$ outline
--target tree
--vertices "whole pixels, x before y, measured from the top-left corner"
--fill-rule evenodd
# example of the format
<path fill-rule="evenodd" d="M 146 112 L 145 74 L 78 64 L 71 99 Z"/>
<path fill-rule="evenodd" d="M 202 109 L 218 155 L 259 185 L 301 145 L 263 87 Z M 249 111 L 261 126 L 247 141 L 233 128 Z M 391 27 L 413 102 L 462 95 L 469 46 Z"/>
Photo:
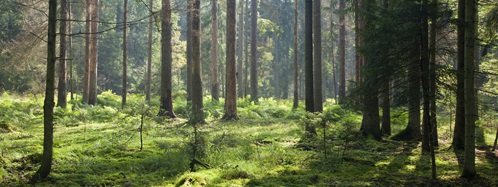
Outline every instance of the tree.
<path fill-rule="evenodd" d="M 384 80 L 382 81 L 381 85 L 382 115 L 381 131 L 383 135 L 391 135 L 390 104 L 390 76 L 385 76 Z M 388 12 L 389 0 L 385 0 L 383 2 L 384 10 Z"/>
<path fill-rule="evenodd" d="M 88 104 L 95 105 L 97 101 L 97 82 L 98 52 L 98 36 L 99 14 L 99 6 L 100 0 L 91 0 L 91 7 L 92 11 L 91 22 L 91 43 L 89 51 L 90 51 L 89 62 L 89 72 L 88 100 Z"/>
<path fill-rule="evenodd" d="M 294 0 L 294 52 L 294 89 L 293 108 L 297 110 L 299 101 L 298 94 L 298 4 L 297 0 Z"/>
<path fill-rule="evenodd" d="M 211 39 L 211 84 L 212 88 L 211 89 L 212 99 L 216 101 L 219 101 L 219 93 L 218 72 L 218 15 L 217 17 L 218 11 L 218 5 L 217 0 L 213 0 L 211 1 L 212 7 L 212 11 L 211 20 L 212 22 Z"/>
<path fill-rule="evenodd" d="M 243 55 L 245 39 L 244 34 L 244 29 L 245 31 L 244 24 L 244 1 L 246 0 L 240 0 L 240 9 L 238 27 L 239 29 L 237 34 L 238 34 L 237 56 L 237 73 L 236 71 L 237 79 L 237 85 L 238 91 L 237 93 L 239 98 L 245 97 L 244 96 L 244 89 L 245 87 L 243 79 L 244 75 L 243 68 Z"/>
<path fill-rule="evenodd" d="M 189 121 L 194 124 L 197 123 L 204 123 L 203 102 L 201 72 L 201 66 L 200 59 L 201 49 L 200 45 L 201 41 L 200 15 L 200 0 L 193 0 L 192 11 L 192 66 L 193 64 L 192 71 L 192 117 Z"/>
<path fill-rule="evenodd" d="M 47 48 L 47 63 L 46 86 L 44 104 L 44 132 L 43 149 L 43 153 L 40 167 L 34 175 L 31 181 L 35 182 L 40 179 L 46 178 L 50 173 L 52 165 L 53 157 L 53 123 L 54 117 L 53 113 L 54 103 L 55 76 L 56 50 L 56 24 L 57 20 L 56 16 L 57 6 L 57 0 L 49 0 L 49 13 Z"/>
<path fill-rule="evenodd" d="M 160 109 L 158 115 L 163 116 L 167 116 L 173 118 L 177 118 L 173 111 L 172 94 L 172 75 L 171 71 L 172 67 L 172 45 L 171 41 L 172 35 L 172 31 L 171 24 L 172 26 L 171 17 L 171 4 L 170 0 L 162 0 L 161 38 L 161 74 L 160 97 Z"/>
<path fill-rule="evenodd" d="M 430 81 L 430 89 L 429 87 L 430 93 L 430 104 L 431 128 L 432 128 L 431 132 L 433 143 L 432 150 L 439 145 L 438 141 L 437 120 L 436 92 L 437 92 L 436 77 L 436 43 L 438 19 L 437 17 L 438 7 L 438 0 L 433 0 L 432 5 L 432 15 L 431 19 L 430 42 L 430 62 L 429 66 L 430 76 L 429 75 Z"/>
<path fill-rule="evenodd" d="M 58 101 L 57 106 L 61 107 L 62 108 L 66 108 L 67 102 L 66 86 L 67 82 L 66 77 L 66 57 L 67 47 L 66 38 L 67 31 L 68 9 L 68 1 L 66 0 L 61 0 L 61 7 L 60 12 L 61 10 L 60 32 L 61 33 L 60 38 L 60 44 L 59 69 L 58 95 Z"/>
<path fill-rule="evenodd" d="M 314 104 L 314 112 L 322 112 L 323 110 L 322 82 L 322 53 L 321 20 L 321 0 L 313 0 L 313 13 L 314 11 L 313 20 L 313 30 L 314 36 L 313 40 L 314 44 L 313 50 L 314 54 L 313 66 L 314 70 L 313 74 L 314 78 L 313 80 L 314 86 L 313 84 Z"/>
<path fill-rule="evenodd" d="M 314 112 L 314 108 L 313 79 L 313 36 L 312 29 L 313 31 L 312 22 L 313 14 L 312 10 L 313 8 L 311 0 L 307 0 L 305 3 L 305 60 L 305 105 L 306 111 L 310 112 Z"/>
<path fill-rule="evenodd" d="M 192 66 L 193 68 L 192 59 L 192 11 L 192 7 L 193 1 L 191 0 L 187 0 L 187 29 L 186 40 L 186 44 L 187 74 L 186 82 L 187 92 L 187 103 L 191 101 L 192 99 Z"/>
<path fill-rule="evenodd" d="M 465 51 L 464 53 L 465 45 L 465 0 L 458 0 L 458 11 L 457 34 L 457 79 L 456 102 L 455 125 L 452 144 L 455 150 L 464 150 L 465 146 L 465 139 L 466 135 L 465 130 L 465 96 L 464 92 L 465 56 Z"/>
<path fill-rule="evenodd" d="M 238 120 L 237 109 L 237 100 L 236 77 L 236 66 L 235 49 L 236 29 L 235 31 L 236 23 L 235 17 L 237 12 L 235 10 L 236 4 L 235 0 L 227 0 L 227 19 L 226 23 L 227 27 L 226 58 L 226 90 L 225 113 L 223 119 L 226 120 Z"/>
<path fill-rule="evenodd" d="M 90 57 L 91 36 L 92 29 L 91 25 L 92 11 L 91 4 L 91 0 L 87 0 L 86 3 L 86 22 L 85 27 L 86 31 L 85 42 L 85 58 L 84 67 L 83 84 L 82 103 L 88 103 L 89 91 L 89 77 Z"/>
<path fill-rule="evenodd" d="M 465 58 L 465 66 L 464 82 L 464 86 L 465 116 L 465 142 L 464 165 L 464 169 L 461 177 L 468 178 L 472 178 L 476 177 L 475 162 L 475 121 L 477 114 L 475 108 L 476 107 L 475 102 L 476 102 L 474 92 L 475 87 L 474 86 L 475 55 L 474 51 L 476 39 L 476 17 L 477 5 L 476 1 L 472 0 L 465 0 L 465 46 L 464 50 Z"/>
<path fill-rule="evenodd" d="M 244 78 L 244 96 L 245 98 L 248 94 L 249 90 L 249 79 L 248 81 L 249 73 L 249 46 L 250 48 L 249 44 L 252 42 L 249 42 L 249 38 L 248 34 L 250 29 L 246 29 L 244 33 L 243 32 L 246 43 L 245 41 L 244 54 L 244 74 L 243 72 Z M 249 28 L 249 13 L 248 9 L 250 0 L 245 0 L 244 12 L 246 16 L 245 16 L 244 20 L 245 24 L 245 28 Z"/>
<path fill-rule="evenodd" d="M 251 0 L 251 53 L 251 75 L 250 77 L 251 81 L 250 85 L 251 89 L 251 101 L 257 102 L 258 100 L 258 90 L 257 63 L 257 28 L 258 14 L 257 10 L 258 4 L 258 0 Z"/>
<path fill-rule="evenodd" d="M 422 152 L 430 152 L 430 136 L 432 128 L 430 126 L 430 103 L 429 99 L 430 97 L 429 78 L 430 74 L 429 66 L 430 62 L 429 55 L 430 52 L 428 46 L 429 39 L 428 7 L 428 0 L 422 0 L 421 8 L 422 12 L 421 18 L 422 18 L 421 25 L 422 23 L 421 30 L 421 48 L 420 46 L 421 52 L 421 56 L 420 54 L 421 59 L 420 63 L 422 74 L 421 79 L 422 83 L 423 103 L 423 123 L 422 127 L 423 131 L 422 146 Z"/>
<path fill-rule="evenodd" d="M 345 27 L 345 4 L 344 0 L 339 0 L 339 93 L 338 91 L 339 99 L 339 103 L 343 103 L 343 101 L 346 95 L 345 87 L 346 83 L 345 76 L 345 36 L 346 32 Z M 358 32 L 357 35 L 358 37 Z"/>
<path fill-rule="evenodd" d="M 127 10 L 128 12 L 127 5 L 127 0 L 124 0 L 124 13 L 123 17 L 124 17 L 123 36 L 123 56 L 122 83 L 122 108 L 124 108 L 126 104 L 127 88 Z"/>
<path fill-rule="evenodd" d="M 74 91 L 73 72 L 73 66 L 72 43 L 73 45 L 72 35 L 70 35 L 68 39 L 69 57 L 70 62 L 69 73 L 70 94 L 70 96 L 71 102 L 74 98 Z M 72 18 L 72 13 L 71 2 L 69 2 L 67 3 L 68 15 L 68 20 L 71 20 Z M 72 34 L 72 22 L 70 21 L 68 21 L 68 33 Z"/>
<path fill-rule="evenodd" d="M 148 28 L 148 58 L 147 65 L 146 84 L 146 102 L 147 100 L 150 104 L 151 95 L 151 91 L 152 73 L 152 43 L 153 37 L 152 33 L 153 25 L 153 19 L 154 15 L 152 11 L 153 7 L 153 0 L 150 0 L 149 2 L 149 6 L 151 10 L 151 16 L 149 17 Z"/>

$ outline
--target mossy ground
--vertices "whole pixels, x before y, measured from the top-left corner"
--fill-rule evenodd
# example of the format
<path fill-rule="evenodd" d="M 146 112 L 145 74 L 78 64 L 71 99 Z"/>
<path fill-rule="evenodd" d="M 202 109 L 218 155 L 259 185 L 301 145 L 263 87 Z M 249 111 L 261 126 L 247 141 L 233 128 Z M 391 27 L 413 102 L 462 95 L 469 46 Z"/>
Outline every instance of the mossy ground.
<path fill-rule="evenodd" d="M 422 154 L 419 142 L 402 142 L 385 139 L 381 141 L 363 137 L 358 131 L 361 117 L 356 113 L 328 103 L 323 115 L 306 114 L 302 109 L 292 111 L 290 101 L 279 101 L 263 98 L 259 106 L 242 99 L 239 105 L 240 121 L 223 122 L 217 119 L 223 108 L 222 103 L 206 101 L 207 124 L 199 125 L 196 147 L 197 159 L 211 166 L 207 168 L 198 166 L 196 172 L 189 172 L 193 141 L 193 127 L 185 123 L 188 113 L 181 101 L 175 104 L 180 118 L 174 120 L 155 117 L 155 112 L 139 101 L 144 98 L 132 95 L 127 108 L 120 110 L 119 97 L 106 92 L 99 97 L 100 106 L 78 106 L 73 110 L 56 109 L 54 144 L 54 160 L 50 178 L 36 185 L 41 186 L 498 186 L 498 160 L 495 153 L 488 150 L 494 138 L 495 127 L 481 125 L 483 140 L 477 150 L 476 164 L 479 176 L 476 180 L 468 181 L 460 178 L 462 157 L 456 155 L 449 146 L 451 134 L 443 116 L 440 120 L 440 148 L 436 151 L 438 182 L 430 179 L 430 161 L 428 156 Z M 41 158 L 43 134 L 42 99 L 4 95 L 0 99 L 0 123 L 9 129 L 0 131 L 1 151 L 0 186 L 25 186 L 38 167 Z M 406 123 L 406 112 L 393 111 L 393 133 L 401 131 Z M 304 124 L 322 124 L 317 126 L 318 136 L 305 139 Z M 145 114 L 143 131 L 143 150 L 140 150 L 140 135 L 141 114 Z"/>

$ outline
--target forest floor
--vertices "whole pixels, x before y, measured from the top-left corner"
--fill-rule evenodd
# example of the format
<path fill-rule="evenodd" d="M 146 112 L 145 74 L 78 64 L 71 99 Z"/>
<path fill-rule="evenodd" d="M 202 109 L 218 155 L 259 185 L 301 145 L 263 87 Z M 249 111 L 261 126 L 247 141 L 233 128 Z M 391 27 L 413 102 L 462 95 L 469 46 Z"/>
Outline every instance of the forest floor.
<path fill-rule="evenodd" d="M 196 126 L 198 136 L 194 136 L 194 128 L 183 118 L 171 120 L 145 115 L 143 119 L 140 111 L 148 111 L 138 107 L 120 111 L 115 106 L 119 106 L 118 98 L 114 98 L 117 103 L 94 107 L 84 106 L 76 110 L 56 109 L 54 144 L 54 160 L 51 175 L 36 186 L 498 186 L 498 163 L 497 152 L 490 151 L 495 129 L 482 130 L 483 140 L 477 151 L 476 165 L 479 178 L 470 181 L 460 178 L 462 159 L 461 153 L 455 153 L 449 144 L 451 135 L 446 128 L 440 127 L 440 146 L 436 153 L 438 181 L 433 181 L 430 176 L 431 171 L 429 155 L 422 155 L 420 143 L 392 141 L 386 137 L 381 142 L 361 136 L 358 132 L 361 116 L 356 113 L 331 105 L 327 106 L 324 115 L 317 116 L 289 110 L 290 101 L 263 100 L 259 105 L 241 103 L 239 110 L 241 120 L 225 122 L 217 119 L 216 110 L 222 110 L 222 105 L 206 103 L 206 108 L 211 111 L 206 124 Z M 0 165 L 0 186 L 28 186 L 29 179 L 39 167 L 42 152 L 43 130 L 41 99 L 7 96 L 0 99 Z M 393 112 L 393 132 L 399 132 L 406 124 L 406 112 Z M 325 126 L 317 125 L 317 135 L 313 137 L 304 134 L 304 124 L 320 124 L 323 119 L 328 119 Z M 207 166 L 197 165 L 192 173 L 189 166 L 195 148 L 195 158 Z M 140 131 L 142 123 L 143 147 L 141 151 Z M 107 103 L 105 98 L 99 102 Z"/>

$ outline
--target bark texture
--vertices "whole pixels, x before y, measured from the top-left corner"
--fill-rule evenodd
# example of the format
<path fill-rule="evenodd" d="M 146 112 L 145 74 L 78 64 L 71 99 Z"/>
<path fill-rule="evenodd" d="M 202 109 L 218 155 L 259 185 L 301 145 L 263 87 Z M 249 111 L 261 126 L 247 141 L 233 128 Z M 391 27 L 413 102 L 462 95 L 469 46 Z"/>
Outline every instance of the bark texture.
<path fill-rule="evenodd" d="M 212 7 L 211 16 L 212 27 L 211 32 L 211 89 L 212 99 L 216 101 L 219 101 L 219 92 L 218 71 L 218 15 L 217 17 L 218 11 L 218 4 L 217 0 L 212 0 L 211 3 Z"/>
<path fill-rule="evenodd" d="M 193 64 L 192 72 L 192 110 L 193 114 L 190 122 L 194 124 L 199 123 L 204 123 L 203 101 L 201 73 L 201 64 L 200 60 L 201 52 L 201 36 L 200 13 L 200 0 L 193 0 L 192 11 L 192 66 Z"/>
<path fill-rule="evenodd" d="M 313 90 L 314 92 L 313 85 L 314 87 L 313 80 L 313 31 L 312 33 L 313 27 L 312 21 L 313 19 L 313 11 L 312 13 L 313 8 L 311 0 L 307 0 L 305 3 L 305 43 L 305 71 L 305 107 L 306 111 L 310 112 L 314 112 L 314 95 Z"/>
<path fill-rule="evenodd" d="M 60 12 L 61 10 L 60 33 L 60 43 L 59 50 L 60 48 L 59 63 L 59 71 L 58 94 L 58 101 L 57 106 L 61 107 L 62 108 L 66 108 L 67 102 L 67 97 L 66 86 L 67 82 L 66 75 L 66 61 L 67 45 L 66 41 L 68 13 L 68 1 L 66 0 L 61 0 L 61 7 Z"/>
<path fill-rule="evenodd" d="M 236 19 L 235 21 L 236 13 L 235 9 L 236 5 L 235 0 L 227 0 L 227 18 L 226 23 L 227 27 L 226 60 L 226 81 L 227 79 L 226 88 L 226 92 L 225 113 L 223 117 L 224 120 L 238 120 L 237 107 L 236 70 L 235 44 L 236 42 Z"/>
<path fill-rule="evenodd" d="M 173 111 L 172 96 L 172 74 L 171 70 L 172 64 L 172 45 L 171 40 L 172 36 L 171 19 L 171 4 L 170 0 L 162 0 L 162 4 L 161 33 L 161 73 L 160 96 L 160 109 L 158 115 L 163 116 L 167 116 L 173 118 L 177 118 Z"/>
<path fill-rule="evenodd" d="M 322 91 L 323 93 L 322 86 L 323 85 L 322 78 L 322 48 L 321 25 L 321 0 L 313 0 L 313 30 L 314 36 L 313 41 L 314 45 L 313 50 L 314 54 L 313 67 L 314 70 L 313 75 L 314 76 L 313 80 L 314 108 L 314 112 L 323 112 L 323 100 Z"/>
<path fill-rule="evenodd" d="M 250 76 L 251 82 L 251 101 L 257 102 L 258 100 L 258 86 L 257 67 L 257 58 L 258 60 L 257 51 L 257 26 L 258 14 L 257 10 L 258 6 L 258 0 L 251 0 L 251 78 Z"/>

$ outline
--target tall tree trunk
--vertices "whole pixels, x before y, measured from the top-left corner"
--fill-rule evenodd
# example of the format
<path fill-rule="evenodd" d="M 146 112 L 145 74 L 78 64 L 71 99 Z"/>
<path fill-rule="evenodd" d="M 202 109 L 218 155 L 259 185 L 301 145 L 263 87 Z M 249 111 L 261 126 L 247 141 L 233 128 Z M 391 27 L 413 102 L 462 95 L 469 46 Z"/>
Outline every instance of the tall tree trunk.
<path fill-rule="evenodd" d="M 187 92 L 187 103 L 189 103 L 192 99 L 192 71 L 193 67 L 192 58 L 192 33 L 193 35 L 192 28 L 192 8 L 193 0 L 187 0 L 187 27 L 186 46 L 187 74 L 186 82 Z"/>
<path fill-rule="evenodd" d="M 201 61 L 200 63 L 201 50 L 200 46 L 201 42 L 201 36 L 200 13 L 200 0 L 193 0 L 192 11 L 192 61 L 193 65 L 192 72 L 192 110 L 193 114 L 190 122 L 194 124 L 197 123 L 204 123 L 203 102 L 201 71 Z"/>
<path fill-rule="evenodd" d="M 257 102 L 258 100 L 258 87 L 257 66 L 257 58 L 258 60 L 257 51 L 257 26 L 258 14 L 257 10 L 258 6 L 258 0 L 251 0 L 251 78 L 251 101 Z"/>
<path fill-rule="evenodd" d="M 151 95 L 151 82 L 152 74 L 151 76 L 152 70 L 152 45 L 153 35 L 152 31 L 153 27 L 153 22 L 154 14 L 152 10 L 153 10 L 153 0 L 150 0 L 149 3 L 149 7 L 151 10 L 148 25 L 148 59 L 147 64 L 146 83 L 146 100 L 150 105 Z"/>
<path fill-rule="evenodd" d="M 428 10 L 428 0 L 421 0 L 422 5 L 421 10 L 422 10 L 421 21 L 421 43 L 420 41 L 421 47 L 421 60 L 420 65 L 422 74 L 421 75 L 423 99 L 423 120 L 422 127 L 423 131 L 422 148 L 422 152 L 426 153 L 430 152 L 430 136 L 432 128 L 430 126 L 430 100 L 429 102 L 430 94 L 430 88 L 429 84 L 430 79 L 429 60 L 429 45 Z"/>
<path fill-rule="evenodd" d="M 339 32 L 339 94 L 339 103 L 343 103 L 343 101 L 346 95 L 346 90 L 345 92 L 346 87 L 345 72 L 345 23 L 345 0 L 339 0 L 339 27 L 340 25 Z M 357 36 L 358 38 L 358 32 L 357 34 L 356 32 Z"/>
<path fill-rule="evenodd" d="M 370 92 L 363 94 L 363 117 L 360 131 L 366 136 L 372 135 L 375 139 L 381 139 L 380 123 L 378 98 L 379 86 L 376 81 L 367 81 L 363 84 L 366 84 L 367 90 Z M 371 25 L 371 21 L 365 17 L 363 13 L 373 11 L 374 2 L 367 0 L 360 0 L 361 7 L 362 11 L 360 11 L 361 16 L 365 22 L 365 29 L 368 29 Z M 380 77 L 376 71 L 368 71 L 362 75 L 364 80 L 371 79 L 377 79 Z M 374 67 L 373 63 L 376 63 L 373 60 L 362 55 L 365 60 L 366 66 Z"/>
<path fill-rule="evenodd" d="M 53 155 L 53 117 L 54 100 L 55 74 L 56 52 L 56 24 L 57 20 L 56 16 L 57 6 L 57 0 L 49 0 L 49 14 L 47 48 L 47 62 L 46 85 L 44 105 L 44 134 L 43 149 L 43 153 L 41 161 L 41 166 L 34 175 L 32 179 L 34 182 L 40 179 L 46 178 L 50 173 L 52 165 Z"/>
<path fill-rule="evenodd" d="M 123 35 L 123 57 L 122 82 L 122 108 L 124 108 L 126 104 L 127 88 L 127 1 L 129 0 L 124 0 L 124 12 L 123 16 L 124 18 Z"/>
<path fill-rule="evenodd" d="M 455 125 L 453 137 L 453 142 L 452 142 L 454 149 L 460 150 L 464 150 L 465 146 L 465 139 L 466 135 L 465 130 L 465 102 L 464 98 L 465 96 L 464 91 L 465 57 L 464 59 L 465 53 L 464 51 L 465 47 L 465 0 L 458 0 L 458 17 L 457 32 L 458 36 L 457 47 L 457 81 L 456 102 Z"/>
<path fill-rule="evenodd" d="M 353 0 L 354 6 L 354 12 L 355 22 L 354 20 L 355 28 L 354 30 L 355 34 L 355 80 L 357 85 L 361 82 L 360 77 L 361 59 L 359 51 L 361 35 L 360 30 L 361 32 L 360 25 L 360 15 L 359 17 L 360 9 L 360 0 Z M 339 66 L 339 74 L 341 73 L 341 64 Z M 341 75 L 339 75 L 339 82 L 340 82 L 342 81 L 340 79 Z M 341 54 L 340 50 L 342 49 L 339 49 L 339 55 Z M 339 58 L 339 63 L 341 63 L 341 58 L 340 60 Z M 342 83 L 339 83 L 339 88 L 341 84 Z"/>
<path fill-rule="evenodd" d="M 99 14 L 99 6 L 100 0 L 92 0 L 92 10 L 91 29 L 92 33 L 91 38 L 90 58 L 89 71 L 89 91 L 88 103 L 92 105 L 95 105 L 97 101 L 97 84 L 98 54 L 98 36 Z"/>
<path fill-rule="evenodd" d="M 332 66 L 332 84 L 328 86 L 332 86 L 331 91 L 333 93 L 333 97 L 337 105 L 337 93 L 338 95 L 337 86 L 336 70 L 335 53 L 335 46 L 334 27 L 335 26 L 334 19 L 335 6 L 333 5 L 333 1 L 335 0 L 331 0 L 329 9 L 330 13 L 330 35 L 331 41 L 330 59 Z"/>
<path fill-rule="evenodd" d="M 66 86 L 67 82 L 66 75 L 66 60 L 67 46 L 66 39 L 67 31 L 68 13 L 67 8 L 68 10 L 68 1 L 66 0 L 61 0 L 61 7 L 60 11 L 61 15 L 60 28 L 60 44 L 59 49 L 60 47 L 59 66 L 59 71 L 58 94 L 58 101 L 57 106 L 61 107 L 62 108 L 66 108 L 67 102 L 67 97 Z"/>
<path fill-rule="evenodd" d="M 217 0 L 212 0 L 211 2 L 212 6 L 211 17 L 212 24 L 211 35 L 211 89 L 212 99 L 216 101 L 219 101 L 219 93 L 218 72 L 218 20 L 218 5 Z"/>
<path fill-rule="evenodd" d="M 294 52 L 294 86 L 294 92 L 293 105 L 293 109 L 297 109 L 299 104 L 298 91 L 298 3 L 297 1 L 299 0 L 294 0 Z"/>
<path fill-rule="evenodd" d="M 312 10 L 313 8 L 311 0 L 307 0 L 305 3 L 305 60 L 305 95 L 306 99 L 305 101 L 306 107 L 306 111 L 310 112 L 314 112 L 314 103 L 313 74 L 313 34 L 312 29 L 313 31 L 313 26 L 312 22 L 313 14 Z"/>
<path fill-rule="evenodd" d="M 74 98 L 74 91 L 73 72 L 73 62 L 72 43 L 72 23 L 71 18 L 72 20 L 72 14 L 71 3 L 69 0 L 67 4 L 68 14 L 68 33 L 70 34 L 68 38 L 69 59 L 70 64 L 69 71 L 70 96 L 71 102 Z"/>
<path fill-rule="evenodd" d="M 390 76 L 388 75 L 387 74 L 381 84 L 381 88 L 382 110 L 382 120 L 381 131 L 383 135 L 391 135 L 391 128 L 390 107 Z M 383 0 L 383 6 L 385 11 L 387 12 L 389 7 L 389 0 Z"/>
<path fill-rule="evenodd" d="M 172 94 L 172 44 L 171 40 L 172 32 L 171 12 L 172 14 L 171 4 L 170 0 L 162 0 L 161 38 L 161 73 L 160 96 L 160 105 L 159 116 L 167 116 L 173 118 L 177 118 L 173 111 Z"/>
<path fill-rule="evenodd" d="M 227 27 L 226 54 L 226 75 L 227 79 L 226 88 L 227 94 L 226 92 L 225 113 L 223 119 L 226 120 L 238 120 L 237 107 L 236 70 L 236 59 L 235 55 L 236 51 L 235 52 L 236 45 L 235 47 L 236 39 L 236 18 L 235 20 L 236 14 L 236 0 L 227 0 L 227 18 L 226 23 Z"/>
<path fill-rule="evenodd" d="M 465 142 L 464 165 L 464 169 L 461 177 L 468 178 L 472 178 L 476 177 L 475 162 L 475 119 L 477 115 L 475 109 L 476 105 L 475 104 L 474 85 L 475 55 L 474 51 L 476 39 L 476 29 L 475 25 L 477 4 L 475 0 L 466 0 L 465 5 L 465 48 L 464 52 L 465 56 L 465 78 L 464 83 L 465 97 L 464 95 L 465 103 Z"/>
<path fill-rule="evenodd" d="M 236 71 L 237 79 L 237 88 L 238 92 L 237 93 L 239 98 L 245 97 L 244 96 L 244 88 L 245 88 L 243 79 L 244 75 L 243 68 L 243 61 L 244 41 L 245 43 L 244 36 L 245 29 L 244 26 L 244 5 L 245 0 L 240 0 L 240 9 L 239 18 L 238 25 L 239 23 L 238 29 L 239 27 L 238 33 L 238 37 L 237 58 L 237 73 Z"/>
<path fill-rule="evenodd" d="M 437 91 L 436 78 L 436 48 L 437 26 L 437 20 L 438 4 L 438 0 L 433 0 L 433 9 L 431 21 L 431 28 L 430 33 L 431 31 L 430 44 L 430 63 L 429 67 L 430 71 L 430 104 L 431 128 L 432 128 L 431 133 L 434 147 L 437 147 L 439 145 L 438 140 L 437 125 L 437 121 L 436 114 L 437 116 L 436 95 Z"/>
<path fill-rule="evenodd" d="M 313 87 L 314 101 L 314 112 L 323 112 L 323 103 L 322 88 L 323 84 L 322 79 L 322 43 L 321 38 L 322 40 L 321 33 L 321 0 L 313 0 L 313 11 L 314 13 L 313 18 L 314 46 L 313 50 L 314 54 L 313 67 L 314 71 L 313 74 L 314 78 L 313 83 L 314 83 Z"/>
<path fill-rule="evenodd" d="M 92 11 L 91 4 L 92 0 L 87 0 L 86 3 L 86 23 L 85 27 L 86 31 L 85 40 L 85 58 L 84 67 L 83 84 L 82 99 L 82 103 L 88 103 L 89 93 L 89 77 L 90 57 L 90 53 L 92 26 L 91 28 Z"/>

